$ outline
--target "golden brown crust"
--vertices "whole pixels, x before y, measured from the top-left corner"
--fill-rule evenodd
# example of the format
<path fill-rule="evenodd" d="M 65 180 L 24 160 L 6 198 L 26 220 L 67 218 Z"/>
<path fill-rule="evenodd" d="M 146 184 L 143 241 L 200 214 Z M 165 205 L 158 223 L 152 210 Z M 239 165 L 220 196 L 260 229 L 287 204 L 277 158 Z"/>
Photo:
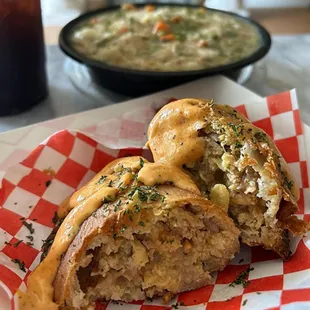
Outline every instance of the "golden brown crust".
<path fill-rule="evenodd" d="M 65 299 L 70 299 L 70 280 L 72 276 L 76 271 L 74 266 L 77 265 L 87 246 L 90 240 L 94 238 L 96 235 L 101 234 L 112 236 L 117 231 L 118 233 L 125 224 L 128 227 L 138 225 L 135 219 L 132 221 L 128 220 L 128 216 L 125 215 L 125 212 L 119 213 L 112 213 L 106 218 L 104 208 L 101 208 L 82 224 L 80 231 L 70 246 L 60 265 L 54 284 L 55 292 L 55 299 L 58 304 L 64 304 Z M 229 230 L 232 235 L 238 236 L 239 232 L 227 215 L 209 201 L 193 194 L 169 185 L 164 186 L 159 186 L 158 191 L 165 194 L 169 202 L 173 203 L 177 202 L 180 206 L 188 204 L 198 205 L 208 213 L 210 217 L 214 216 L 225 227 Z M 235 248 L 226 250 L 236 253 L 238 250 L 238 244 L 236 241 Z M 148 220 L 142 213 L 138 220 L 143 221 Z M 228 263 L 227 259 L 220 268 L 221 269 Z"/>
<path fill-rule="evenodd" d="M 193 99 L 189 98 L 175 101 L 164 106 L 155 116 L 151 122 L 148 131 L 148 140 L 147 145 L 153 154 L 155 161 L 170 163 L 185 167 L 189 172 L 204 195 L 209 198 L 211 188 L 215 185 L 218 177 L 220 183 L 225 184 L 230 192 L 230 207 L 229 212 L 241 230 L 241 237 L 243 242 L 251 246 L 261 245 L 268 249 L 272 249 L 285 259 L 289 254 L 289 245 L 286 228 L 295 234 L 305 233 L 310 227 L 309 223 L 299 220 L 292 216 L 298 210 L 299 188 L 286 162 L 270 137 L 262 130 L 253 125 L 240 113 L 230 106 L 215 104 L 213 100 Z"/>
<path fill-rule="evenodd" d="M 73 297 L 75 291 L 79 290 L 79 283 L 72 283 L 72 279 L 77 271 L 81 258 L 85 253 L 88 245 L 96 236 L 100 235 L 116 238 L 122 235 L 122 230 L 125 226 L 127 229 L 139 227 L 139 223 L 143 222 L 148 223 L 155 210 L 164 210 L 168 205 L 171 210 L 178 208 L 187 208 L 188 205 L 199 207 L 209 218 L 214 218 L 220 227 L 225 230 L 233 241 L 226 248 L 222 250 L 222 257 L 219 257 L 220 261 L 210 268 L 210 272 L 222 269 L 239 249 L 239 245 L 238 241 L 239 231 L 234 225 L 231 219 L 221 210 L 211 202 L 194 193 L 169 184 L 157 185 L 156 187 L 146 186 L 142 183 L 136 183 L 136 177 L 133 177 L 127 187 L 119 192 L 113 201 L 109 201 L 105 203 L 86 220 L 82 224 L 78 233 L 69 247 L 61 261 L 54 283 L 54 295 L 55 301 L 65 309 L 70 309 L 70 305 L 66 306 L 66 301 L 70 301 Z M 114 179 L 110 177 L 116 174 L 119 179 L 125 174 L 132 172 L 124 172 L 124 169 L 118 170 L 115 163 L 109 166 L 105 172 L 107 179 Z M 134 192 L 132 200 L 139 199 L 139 213 L 131 212 L 136 205 L 128 197 Z M 138 196 L 140 188 L 151 193 L 147 198 Z M 206 282 L 197 283 L 193 286 L 186 289 L 194 288 L 206 284 Z M 87 185 L 93 188 L 94 181 L 99 177 L 95 177 L 93 181 Z M 132 168 L 139 158 L 136 158 L 130 168 Z M 111 186 L 118 186 L 116 180 Z M 120 200 L 120 204 L 115 202 Z M 133 214 L 129 218 L 128 214 Z M 117 164 L 122 160 L 118 160 Z"/>
<path fill-rule="evenodd" d="M 228 137 L 230 143 L 236 143 L 244 140 L 249 142 L 250 146 L 257 149 L 268 157 L 270 166 L 270 172 L 274 174 L 284 192 L 285 200 L 290 201 L 295 205 L 299 198 L 299 189 L 294 177 L 291 173 L 289 167 L 271 138 L 261 129 L 253 125 L 247 118 L 232 107 L 225 105 L 216 104 L 212 101 L 201 99 L 193 99 L 191 98 L 174 101 L 164 106 L 153 118 L 148 129 L 148 140 L 147 145 L 152 152 L 155 161 L 176 162 L 181 152 L 181 157 L 193 159 L 188 156 L 192 151 L 183 147 L 182 142 L 185 143 L 191 140 L 200 145 L 203 140 L 200 129 L 205 128 L 213 122 L 217 121 L 216 125 L 221 127 L 222 132 Z M 192 129 L 189 131 L 183 130 L 188 127 Z M 173 149 L 168 154 L 167 149 Z M 242 131 L 238 128 L 243 125 Z M 204 156 L 202 151 L 200 157 Z M 182 162 L 183 165 L 189 162 Z M 239 135 L 236 131 L 240 131 Z"/>

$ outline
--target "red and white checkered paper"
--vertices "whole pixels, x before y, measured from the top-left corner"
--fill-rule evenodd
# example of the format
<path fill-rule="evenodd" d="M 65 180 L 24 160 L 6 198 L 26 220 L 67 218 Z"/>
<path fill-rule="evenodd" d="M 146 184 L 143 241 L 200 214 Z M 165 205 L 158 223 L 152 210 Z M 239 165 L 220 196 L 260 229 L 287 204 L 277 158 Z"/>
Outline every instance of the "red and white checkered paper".
<path fill-rule="evenodd" d="M 53 227 L 52 218 L 60 203 L 89 180 L 108 163 L 118 157 L 133 155 L 150 157 L 149 152 L 140 148 L 111 149 L 107 145 L 130 145 L 142 147 L 146 139 L 145 134 L 147 126 L 155 111 L 154 105 L 126 113 L 119 119 L 106 121 L 100 125 L 101 133 L 94 136 L 95 140 L 80 132 L 65 130 L 58 132 L 40 144 L 25 160 L 9 169 L 3 178 L 0 196 L 0 309 L 16 309 L 16 299 L 15 294 L 18 289 L 24 290 L 27 277 L 38 263 L 41 253 L 42 240 L 46 239 Z M 120 309 L 137 310 L 155 310 L 174 309 L 177 302 L 179 309 L 204 310 L 275 309 L 289 310 L 294 309 L 310 309 L 310 235 L 292 239 L 291 248 L 293 255 L 289 261 L 284 262 L 272 252 L 257 248 L 242 247 L 238 256 L 222 271 L 214 274 L 212 284 L 197 290 L 183 293 L 179 295 L 167 305 L 163 305 L 160 299 L 152 301 L 139 301 L 128 304 L 119 304 L 109 303 L 105 305 L 98 304 L 98 309 L 116 310 Z M 310 193 L 306 159 L 302 129 L 295 92 L 291 91 L 271 96 L 265 99 L 259 104 L 240 105 L 236 108 L 245 115 L 257 126 L 265 130 L 273 139 L 287 161 L 300 187 L 299 216 L 310 221 Z M 240 286 L 230 287 L 229 285 L 246 267 L 254 267 L 249 276 L 250 284 L 244 288 Z M 27 223 L 32 223 L 35 233 L 32 247 L 26 244 L 29 231 L 22 223 L 21 218 L 26 218 Z M 21 271 L 17 265 L 11 261 L 16 258 L 25 263 L 26 272 Z M 42 171 L 49 168 L 57 173 L 53 178 Z M 12 244 L 23 239 L 18 247 L 8 246 L 5 242 Z M 46 184 L 48 180 L 52 181 L 48 188 Z M 2 297 L 6 293 L 8 297 Z"/>

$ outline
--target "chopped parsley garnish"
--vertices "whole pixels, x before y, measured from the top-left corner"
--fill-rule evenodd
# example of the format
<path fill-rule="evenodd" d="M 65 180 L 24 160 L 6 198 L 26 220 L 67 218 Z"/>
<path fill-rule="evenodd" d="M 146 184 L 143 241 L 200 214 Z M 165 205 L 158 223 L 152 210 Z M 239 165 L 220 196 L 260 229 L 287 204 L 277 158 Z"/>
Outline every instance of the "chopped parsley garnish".
<path fill-rule="evenodd" d="M 149 201 L 156 201 L 163 196 L 158 193 L 155 187 L 147 186 L 142 186 L 138 187 L 133 187 L 131 191 L 130 191 L 128 195 L 131 199 L 134 196 L 136 192 L 140 201 L 146 202 Z"/>
<path fill-rule="evenodd" d="M 137 205 L 135 205 L 134 209 L 135 207 L 134 212 L 137 213 L 141 211 L 141 210 L 139 206 Z"/>
<path fill-rule="evenodd" d="M 140 223 L 140 226 L 145 226 L 145 223 L 142 221 L 140 221 L 139 225 Z"/>
<path fill-rule="evenodd" d="M 241 148 L 243 146 L 238 140 L 235 145 L 236 148 Z"/>
<path fill-rule="evenodd" d="M 115 232 L 113 235 L 113 236 L 114 241 L 117 237 L 117 234 Z"/>
<path fill-rule="evenodd" d="M 289 180 L 285 175 L 284 179 L 284 183 L 287 187 L 290 191 L 291 190 L 293 186 L 294 182 L 293 184 L 293 181 Z"/>
<path fill-rule="evenodd" d="M 242 132 L 242 125 L 236 125 L 232 123 L 228 123 L 228 124 L 234 131 L 237 136 L 239 136 Z"/>
<path fill-rule="evenodd" d="M 238 263 L 241 264 L 244 260 L 245 259 L 241 258 Z"/>
<path fill-rule="evenodd" d="M 117 212 L 119 209 L 120 204 L 121 206 L 121 200 L 119 200 L 115 203 L 117 204 L 114 204 L 114 212 Z"/>
<path fill-rule="evenodd" d="M 52 219 L 52 221 L 55 225 L 57 223 L 59 218 L 58 219 L 58 215 L 57 212 L 54 212 L 54 215 Z"/>
<path fill-rule="evenodd" d="M 172 304 L 171 307 L 174 309 L 179 309 L 179 303 L 177 302 L 176 304 Z"/>
<path fill-rule="evenodd" d="M 123 182 L 122 182 L 118 185 L 118 189 L 119 187 L 121 191 L 125 191 L 127 188 L 127 186 L 122 186 Z"/>
<path fill-rule="evenodd" d="M 35 230 L 34 229 L 32 226 L 32 223 L 28 223 L 25 221 L 23 221 L 22 224 L 28 229 L 31 234 L 33 234 Z"/>
<path fill-rule="evenodd" d="M 35 240 L 34 239 L 34 237 L 32 236 L 27 236 L 25 237 L 31 241 Z"/>
<path fill-rule="evenodd" d="M 242 306 L 245 306 L 246 305 L 248 300 L 246 299 L 245 299 L 242 304 Z"/>
<path fill-rule="evenodd" d="M 12 259 L 12 263 L 13 262 L 19 266 L 20 270 L 23 270 L 21 271 L 26 272 L 25 265 L 24 261 L 20 261 L 20 260 L 16 258 L 17 259 Z"/>
<path fill-rule="evenodd" d="M 124 233 L 127 228 L 126 224 L 125 226 L 124 224 L 121 229 L 121 233 Z"/>
<path fill-rule="evenodd" d="M 33 246 L 35 244 L 31 242 L 27 242 L 25 243 L 29 246 Z"/>
<path fill-rule="evenodd" d="M 141 169 L 144 165 L 144 161 L 140 156 L 140 163 Z"/>
<path fill-rule="evenodd" d="M 52 181 L 53 180 L 47 180 L 45 184 L 47 188 L 48 187 L 51 185 Z"/>
<path fill-rule="evenodd" d="M 259 142 L 267 142 L 267 137 L 266 133 L 260 132 L 261 131 L 257 132 L 254 134 L 254 136 L 258 141 Z"/>
<path fill-rule="evenodd" d="M 13 244 L 13 247 L 18 247 L 19 245 L 23 240 L 20 240 L 18 241 Z"/>
<path fill-rule="evenodd" d="M 108 186 L 108 187 L 112 187 L 113 182 L 114 181 L 110 180 Z"/>
<path fill-rule="evenodd" d="M 229 286 L 234 287 L 236 286 L 234 285 L 240 285 L 240 284 L 244 287 L 245 287 L 249 284 L 249 280 L 248 282 L 247 278 L 250 272 L 251 271 L 255 269 L 252 267 L 248 267 L 248 268 L 240 273 L 236 278 Z"/>
<path fill-rule="evenodd" d="M 98 181 L 97 180 L 97 184 L 102 184 L 105 180 L 107 177 L 107 176 L 102 175 Z"/>
<path fill-rule="evenodd" d="M 147 192 L 143 191 L 143 190 L 138 188 L 138 190 L 137 188 L 139 200 L 143 201 L 147 201 L 148 200 L 148 196 Z"/>
<path fill-rule="evenodd" d="M 154 201 L 159 200 L 157 199 L 161 196 L 158 192 L 154 192 L 154 193 L 150 195 L 150 200 L 152 201 Z"/>

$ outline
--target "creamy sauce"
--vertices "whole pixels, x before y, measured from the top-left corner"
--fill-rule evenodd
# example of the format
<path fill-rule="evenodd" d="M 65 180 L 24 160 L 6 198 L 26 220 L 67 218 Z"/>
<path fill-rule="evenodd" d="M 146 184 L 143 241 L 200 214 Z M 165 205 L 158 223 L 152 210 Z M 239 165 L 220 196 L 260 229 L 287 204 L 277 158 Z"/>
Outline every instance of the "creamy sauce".
<path fill-rule="evenodd" d="M 57 212 L 59 218 L 63 218 L 74 208 L 80 203 L 91 195 L 95 192 L 108 185 L 110 181 L 115 182 L 118 177 L 111 175 L 114 171 L 114 169 L 123 168 L 128 168 L 134 171 L 141 169 L 140 162 L 140 157 L 134 156 L 135 157 L 117 159 L 113 161 L 107 165 L 90 181 L 70 197 L 67 198 L 60 206 Z M 130 174 L 124 174 L 118 184 L 123 183 L 124 186 L 128 184 L 130 180 Z M 145 158 L 143 162 L 148 162 Z M 103 181 L 102 180 L 103 177 L 105 177 Z"/>
<path fill-rule="evenodd" d="M 138 180 L 148 186 L 154 186 L 158 184 L 165 184 L 171 182 L 176 186 L 180 188 L 194 193 L 200 196 L 200 192 L 196 185 L 190 177 L 185 173 L 176 167 L 175 166 L 165 165 L 158 163 L 152 163 L 150 164 L 145 164 L 143 168 L 139 171 L 138 176 Z"/>
<path fill-rule="evenodd" d="M 36 269 L 32 272 L 27 281 L 28 289 L 26 293 L 19 293 L 19 306 L 20 310 L 30 310 L 34 309 L 43 310 L 58 309 L 58 305 L 52 301 L 54 292 L 53 286 L 53 282 L 61 260 L 61 255 L 66 252 L 69 246 L 78 232 L 81 224 L 95 211 L 102 205 L 102 200 L 106 197 L 113 195 L 115 196 L 118 190 L 115 188 L 106 187 L 96 193 L 83 201 L 82 203 L 72 210 L 64 220 L 57 233 L 51 249 L 42 263 L 38 265 Z"/>
<path fill-rule="evenodd" d="M 74 48 L 80 53 L 92 59 L 119 67 L 141 70 L 156 71 L 185 71 L 205 69 L 238 61 L 248 56 L 257 50 L 261 41 L 260 35 L 254 27 L 238 18 L 220 12 L 216 12 L 202 8 L 194 8 L 178 6 L 156 6 L 148 5 L 144 7 L 135 7 L 127 5 L 122 9 L 103 13 L 93 16 L 89 19 L 80 23 L 73 31 L 71 40 Z"/>
<path fill-rule="evenodd" d="M 28 289 L 26 293 L 18 292 L 20 310 L 57 310 L 60 306 L 53 301 L 54 295 L 53 283 L 63 255 L 66 251 L 78 233 L 81 225 L 94 212 L 103 205 L 102 203 L 106 197 L 111 201 L 115 200 L 119 194 L 120 190 L 119 185 L 128 186 L 133 179 L 133 173 L 139 170 L 138 177 L 138 181 L 148 186 L 153 186 L 159 184 L 165 184 L 170 181 L 176 186 L 199 195 L 200 193 L 198 189 L 188 175 L 176 167 L 171 166 L 165 167 L 161 163 L 152 164 L 139 157 L 124 158 L 125 168 L 122 168 L 122 160 L 119 159 L 108 165 L 109 171 L 115 170 L 112 175 L 107 175 L 105 181 L 98 184 L 98 180 L 102 177 L 102 172 L 107 172 L 104 169 L 82 188 L 74 194 L 78 197 L 80 196 L 84 199 L 78 203 L 70 205 L 69 198 L 64 201 L 60 214 L 63 215 L 70 211 L 63 221 L 57 233 L 53 243 L 46 257 L 29 276 L 27 281 Z M 112 188 L 107 180 L 115 180 L 115 183 Z M 127 171 L 125 167 L 131 167 L 133 171 Z"/>
<path fill-rule="evenodd" d="M 161 161 L 159 162 L 169 163 L 181 167 L 185 164 L 190 163 L 202 158 L 204 151 L 204 139 L 199 136 L 199 129 L 203 128 L 206 123 L 200 100 L 192 99 L 183 99 L 171 103 L 161 109 L 155 116 L 149 125 L 148 134 L 148 141 L 147 146 L 152 152 L 155 162 Z M 209 102 L 204 102 L 207 109 Z"/>

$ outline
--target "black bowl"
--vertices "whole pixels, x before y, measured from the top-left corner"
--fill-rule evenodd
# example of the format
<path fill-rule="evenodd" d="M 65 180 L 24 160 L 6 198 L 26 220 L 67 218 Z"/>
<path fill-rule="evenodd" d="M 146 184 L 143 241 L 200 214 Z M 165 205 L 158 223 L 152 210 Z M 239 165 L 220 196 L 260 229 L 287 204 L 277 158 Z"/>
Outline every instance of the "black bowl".
<path fill-rule="evenodd" d="M 201 70 L 174 72 L 161 72 L 133 70 L 119 67 L 111 65 L 91 59 L 75 50 L 71 45 L 70 38 L 76 26 L 85 20 L 89 19 L 94 15 L 106 12 L 120 8 L 120 6 L 114 6 L 112 7 L 104 8 L 85 13 L 68 23 L 61 31 L 59 37 L 59 45 L 63 52 L 75 60 L 86 65 L 95 83 L 103 87 L 128 96 L 138 96 L 147 94 L 171 87 L 203 77 L 212 75 L 221 74 L 234 78 L 238 75 L 241 69 L 257 61 L 265 56 L 268 52 L 271 46 L 271 39 L 269 34 L 266 29 L 251 19 L 240 16 L 234 13 L 207 8 L 208 10 L 217 11 L 242 20 L 252 25 L 259 33 L 261 37 L 261 43 L 257 50 L 247 57 L 236 62 Z M 169 3 L 155 3 L 153 5 L 170 6 L 199 7 L 199 6 Z M 137 4 L 138 7 L 146 4 Z"/>

